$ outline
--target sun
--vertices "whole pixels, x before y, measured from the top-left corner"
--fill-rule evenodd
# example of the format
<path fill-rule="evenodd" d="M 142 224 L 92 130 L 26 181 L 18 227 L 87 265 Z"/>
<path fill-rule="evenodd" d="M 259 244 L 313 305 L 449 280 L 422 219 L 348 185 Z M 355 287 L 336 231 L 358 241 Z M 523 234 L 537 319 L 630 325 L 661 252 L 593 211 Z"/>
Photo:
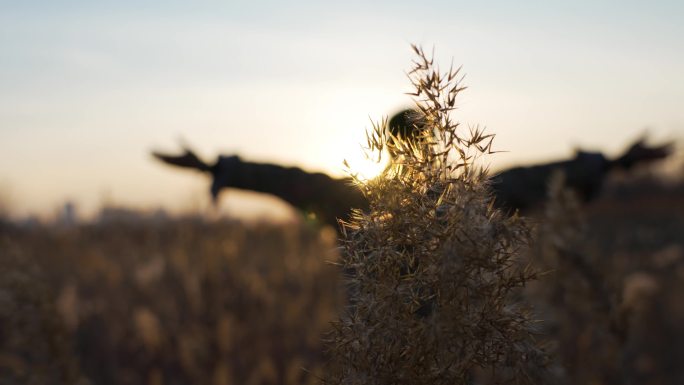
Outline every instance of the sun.
<path fill-rule="evenodd" d="M 378 162 L 378 158 L 377 154 L 370 154 L 370 157 L 360 151 L 359 151 L 357 156 L 345 160 L 345 163 L 348 167 L 347 171 L 351 174 L 356 176 L 361 181 L 367 181 L 375 178 L 380 175 L 387 166 L 388 162 L 388 158 L 387 154 L 383 154 Z"/>

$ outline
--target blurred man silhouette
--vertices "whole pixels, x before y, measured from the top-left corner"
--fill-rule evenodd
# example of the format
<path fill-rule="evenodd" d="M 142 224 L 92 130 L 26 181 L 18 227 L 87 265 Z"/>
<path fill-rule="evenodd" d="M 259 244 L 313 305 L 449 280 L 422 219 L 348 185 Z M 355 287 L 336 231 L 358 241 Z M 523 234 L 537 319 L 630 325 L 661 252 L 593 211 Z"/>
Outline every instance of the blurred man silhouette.
<path fill-rule="evenodd" d="M 368 204 L 360 190 L 352 184 L 350 179 L 336 179 L 322 173 L 311 173 L 295 167 L 286 167 L 274 164 L 247 162 L 236 156 L 220 156 L 214 165 L 209 165 L 196 156 L 193 151 L 185 146 L 183 155 L 170 155 L 153 151 L 153 156 L 170 165 L 193 169 L 208 173 L 212 175 L 211 194 L 215 201 L 223 188 L 236 188 L 275 195 L 305 213 L 312 213 L 323 223 L 337 226 L 338 219 L 347 220 L 352 208 L 366 209 Z M 604 179 L 609 172 L 616 169 L 627 170 L 640 163 L 647 163 L 666 158 L 671 152 L 671 144 L 649 147 L 640 139 L 630 146 L 621 156 L 611 160 L 600 153 L 578 151 L 573 159 L 526 167 L 517 167 L 494 174 L 490 180 L 495 206 L 507 212 L 530 209 L 541 204 L 546 198 L 548 184 L 553 174 L 559 171 L 564 172 L 566 186 L 574 190 L 585 201 L 594 198 L 599 191 Z M 415 134 L 422 123 L 422 115 L 412 108 L 396 113 L 388 122 L 389 133 L 408 141 L 418 140 Z"/>

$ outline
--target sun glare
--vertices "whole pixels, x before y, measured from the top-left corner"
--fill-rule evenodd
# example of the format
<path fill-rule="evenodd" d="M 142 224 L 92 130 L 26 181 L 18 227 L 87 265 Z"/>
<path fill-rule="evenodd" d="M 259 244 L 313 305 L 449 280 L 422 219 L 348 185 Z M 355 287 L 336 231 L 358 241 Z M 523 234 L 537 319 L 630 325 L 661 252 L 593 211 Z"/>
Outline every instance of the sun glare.
<path fill-rule="evenodd" d="M 378 176 L 386 168 L 388 160 L 387 154 L 384 154 L 378 163 L 377 154 L 372 154 L 375 159 L 371 159 L 361 152 L 359 152 L 357 157 L 348 159 L 345 161 L 348 166 L 348 170 L 352 175 L 356 175 L 360 181 L 365 181 L 370 180 Z"/>

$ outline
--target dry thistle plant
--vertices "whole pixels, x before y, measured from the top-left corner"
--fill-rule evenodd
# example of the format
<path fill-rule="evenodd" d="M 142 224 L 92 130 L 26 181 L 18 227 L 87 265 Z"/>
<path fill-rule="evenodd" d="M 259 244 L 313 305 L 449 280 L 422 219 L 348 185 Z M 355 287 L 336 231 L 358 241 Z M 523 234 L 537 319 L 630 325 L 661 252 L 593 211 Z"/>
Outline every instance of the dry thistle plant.
<path fill-rule="evenodd" d="M 520 301 L 520 288 L 535 275 L 518 258 L 529 237 L 528 227 L 518 218 L 506 216 L 492 207 L 492 197 L 487 187 L 484 169 L 476 165 L 478 156 L 491 152 L 492 137 L 476 127 L 463 134 L 458 123 L 451 120 L 449 113 L 454 109 L 457 95 L 464 89 L 458 68 L 443 73 L 421 48 L 412 46 L 418 58 L 408 76 L 416 90 L 412 94 L 425 120 L 414 125 L 415 133 L 411 138 L 392 137 L 383 124 L 376 124 L 368 139 L 370 149 L 379 153 L 386 149 L 392 154 L 391 165 L 376 179 L 359 184 L 371 204 L 368 212 L 357 211 L 350 222 L 343 224 L 343 266 L 348 273 L 350 304 L 330 335 L 331 365 L 326 382 L 336 384 L 427 384 L 534 383 L 546 358 L 533 339 L 533 322 Z"/>

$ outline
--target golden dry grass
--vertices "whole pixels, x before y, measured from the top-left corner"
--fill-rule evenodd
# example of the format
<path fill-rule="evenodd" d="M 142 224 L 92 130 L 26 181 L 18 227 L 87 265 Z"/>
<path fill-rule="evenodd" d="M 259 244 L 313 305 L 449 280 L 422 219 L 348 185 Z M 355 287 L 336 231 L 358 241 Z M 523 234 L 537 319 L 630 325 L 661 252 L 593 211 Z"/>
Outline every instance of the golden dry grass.
<path fill-rule="evenodd" d="M 80 378 L 98 384 L 300 384 L 314 382 L 322 364 L 321 335 L 338 311 L 340 300 L 336 270 L 328 263 L 335 260 L 334 234 L 297 225 L 283 226 L 266 224 L 249 226 L 231 222 L 178 219 L 166 222 L 114 223 L 67 228 L 49 227 L 26 230 L 4 227 L 0 239 L 0 261 L 3 265 L 0 290 L 2 333 L 0 363 L 1 383 L 71 383 Z"/>
<path fill-rule="evenodd" d="M 0 384 L 68 384 L 79 383 L 106 384 L 244 384 L 303 384 L 315 382 L 323 373 L 322 337 L 342 305 L 338 270 L 324 261 L 337 259 L 332 235 L 297 226 L 255 225 L 187 219 L 170 219 L 164 222 L 114 223 L 66 228 L 54 227 L 22 228 L 6 223 L 0 229 Z M 628 180 L 608 185 L 602 198 L 579 210 L 563 211 L 563 199 L 555 206 L 567 221 L 548 222 L 536 215 L 537 229 L 547 232 L 538 248 L 548 247 L 538 268 L 551 270 L 526 294 L 534 301 L 536 316 L 541 319 L 539 339 L 548 343 L 554 356 L 550 369 L 558 384 L 680 384 L 684 375 L 679 363 L 684 355 L 684 285 L 684 198 L 682 185 L 658 187 L 642 180 Z M 587 264 L 582 268 L 571 259 L 559 260 L 560 253 L 571 250 Z M 594 289 L 585 268 L 597 275 L 605 301 Z"/>

